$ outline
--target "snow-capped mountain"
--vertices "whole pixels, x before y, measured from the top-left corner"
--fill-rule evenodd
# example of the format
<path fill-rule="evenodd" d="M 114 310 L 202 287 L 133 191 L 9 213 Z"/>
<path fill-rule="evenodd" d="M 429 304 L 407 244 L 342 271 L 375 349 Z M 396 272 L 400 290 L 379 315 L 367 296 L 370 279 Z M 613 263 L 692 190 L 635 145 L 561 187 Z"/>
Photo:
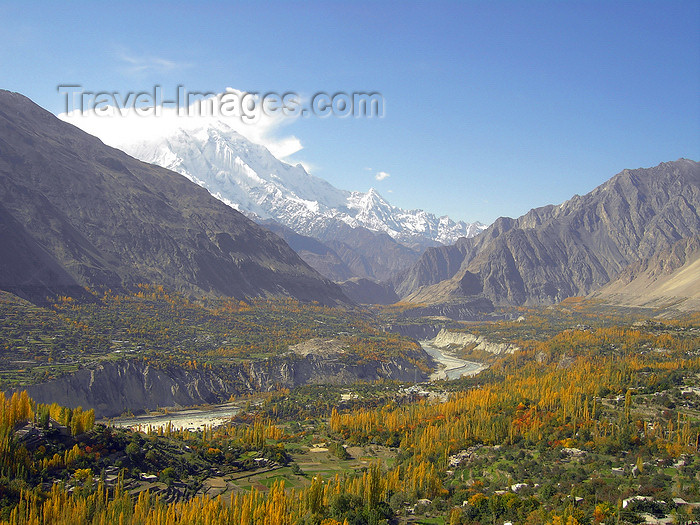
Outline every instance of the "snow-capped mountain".
<path fill-rule="evenodd" d="M 220 120 L 210 119 L 193 123 L 185 120 L 183 124 L 149 136 L 136 139 L 107 137 L 99 137 L 110 145 L 123 150 L 140 160 L 162 166 L 180 173 L 209 190 L 213 195 L 242 212 L 255 215 L 263 219 L 273 219 L 301 234 L 317 237 L 340 221 L 352 227 L 361 227 L 386 233 L 399 242 L 411 245 L 449 244 L 461 237 L 471 237 L 487 227 L 479 223 L 456 222 L 446 216 L 438 217 L 422 210 L 407 211 L 391 205 L 372 188 L 367 193 L 339 190 L 323 179 L 311 175 L 300 165 L 293 166 L 278 159 L 264 146 L 255 144 Z M 80 126 L 82 122 L 78 119 L 72 123 Z"/>
<path fill-rule="evenodd" d="M 487 227 L 479 222 L 472 223 L 456 222 L 447 216 L 437 217 L 433 214 L 422 210 L 413 210 L 407 211 L 392 205 L 383 198 L 375 189 L 371 188 L 367 193 L 353 192 L 348 198 L 348 208 L 355 212 L 354 219 L 357 224 L 375 231 L 384 231 L 400 242 L 410 242 L 418 237 L 424 238 L 444 244 L 451 244 L 461 237 L 472 237 Z"/>

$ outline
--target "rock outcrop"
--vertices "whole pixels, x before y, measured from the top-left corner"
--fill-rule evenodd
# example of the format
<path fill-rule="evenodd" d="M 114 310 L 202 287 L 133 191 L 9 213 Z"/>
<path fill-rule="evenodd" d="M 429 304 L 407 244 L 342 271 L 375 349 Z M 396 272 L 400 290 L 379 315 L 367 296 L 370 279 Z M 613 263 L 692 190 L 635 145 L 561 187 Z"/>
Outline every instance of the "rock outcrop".
<path fill-rule="evenodd" d="M 416 378 L 424 380 L 428 377 L 406 358 L 391 358 L 384 361 L 361 361 L 341 352 L 301 353 L 293 351 L 278 358 L 211 369 L 189 369 L 173 366 L 154 366 L 139 360 L 106 362 L 83 368 L 71 374 L 43 383 L 23 387 L 35 401 L 45 403 L 56 403 L 70 407 L 94 408 L 98 417 L 114 417 L 126 412 L 136 413 L 161 407 L 180 407 L 225 402 L 231 395 L 296 387 L 308 384 L 347 384 L 359 381 L 371 381 L 381 379 L 412 381 Z M 426 359 L 421 349 L 417 348 L 415 357 Z"/>
<path fill-rule="evenodd" d="M 511 343 L 497 343 L 491 342 L 480 336 L 463 332 L 453 332 L 443 329 L 437 335 L 430 343 L 430 345 L 441 349 L 447 349 L 457 347 L 473 346 L 473 350 L 484 351 L 497 355 L 513 353 L 521 349 L 518 346 Z"/>
<path fill-rule="evenodd" d="M 681 240 L 675 243 L 667 250 L 660 252 L 648 259 L 631 265 L 622 272 L 619 277 L 591 296 L 608 304 L 649 308 L 666 308 L 683 311 L 696 311 L 700 309 L 700 234 L 691 238 Z"/>
<path fill-rule="evenodd" d="M 495 314 L 493 304 L 489 299 L 482 296 L 474 296 L 447 303 L 427 305 L 417 305 L 400 313 L 397 317 L 405 319 L 414 319 L 426 317 L 431 317 L 442 318 L 460 321 L 476 321 L 499 318 L 499 314 Z"/>

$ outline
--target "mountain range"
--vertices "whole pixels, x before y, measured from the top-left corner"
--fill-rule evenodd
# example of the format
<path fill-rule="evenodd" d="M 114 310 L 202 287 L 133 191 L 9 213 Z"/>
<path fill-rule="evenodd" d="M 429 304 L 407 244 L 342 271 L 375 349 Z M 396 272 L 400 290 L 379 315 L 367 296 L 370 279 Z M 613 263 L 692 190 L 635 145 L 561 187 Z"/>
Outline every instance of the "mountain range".
<path fill-rule="evenodd" d="M 124 289 L 142 282 L 158 283 L 172 289 L 198 294 L 216 294 L 243 298 L 254 297 L 286 296 L 332 304 L 348 302 L 339 287 L 310 268 L 282 239 L 260 226 L 178 173 L 134 159 L 125 153 L 103 144 L 100 140 L 59 119 L 19 94 L 0 90 L 0 274 L 0 288 L 38 301 L 52 294 L 82 295 L 85 286 Z"/>
<path fill-rule="evenodd" d="M 377 232 L 383 232 L 407 246 L 450 244 L 462 237 L 473 236 L 484 228 L 484 224 L 455 221 L 446 216 L 439 217 L 422 210 L 404 210 L 390 204 L 373 187 L 367 193 L 337 189 L 324 179 L 310 175 L 301 164 L 293 166 L 278 159 L 264 146 L 251 142 L 221 119 L 193 119 L 181 118 L 175 127 L 158 128 L 161 132 L 135 141 L 126 135 L 110 144 L 146 162 L 162 166 L 182 174 L 206 188 L 213 194 L 241 211 L 250 213 L 262 219 L 272 219 L 300 234 L 320 238 L 340 222 L 354 228 L 360 227 Z M 76 125 L 80 125 L 80 119 L 75 120 Z"/>
<path fill-rule="evenodd" d="M 625 170 L 585 195 L 577 195 L 562 204 L 536 208 L 516 219 L 501 217 L 486 229 L 421 212 L 406 212 L 390 205 L 373 190 L 365 194 L 346 192 L 308 174 L 301 166 L 290 166 L 222 124 L 186 129 L 137 143 L 141 155 L 186 172 L 186 176 L 134 158 L 44 111 L 22 95 L 0 90 L 0 288 L 37 301 L 56 294 L 82 295 L 85 287 L 124 289 L 146 281 L 189 293 L 249 297 L 288 296 L 325 303 L 392 303 L 399 299 L 421 305 L 424 311 L 492 310 L 495 305 L 551 304 L 568 297 L 594 294 L 603 301 L 634 305 L 682 304 L 692 309 L 700 297 L 698 267 L 700 228 L 700 164 L 686 158 L 653 167 Z M 243 202 L 264 228 L 233 208 Z M 338 285 L 316 272 L 309 264 L 342 284 Z M 230 202 L 217 188 L 240 200 Z M 459 236 L 452 245 L 439 244 Z"/>
<path fill-rule="evenodd" d="M 423 250 L 405 246 L 383 232 L 372 231 L 363 227 L 352 227 L 340 221 L 334 223 L 324 232 L 323 240 L 299 234 L 273 220 L 258 220 L 259 223 L 277 234 L 288 242 L 307 263 L 323 275 L 335 281 L 343 281 L 353 277 L 378 281 L 387 281 L 400 272 L 406 269 L 418 260 Z"/>
<path fill-rule="evenodd" d="M 300 241 L 299 237 L 292 238 L 291 233 L 320 241 L 324 246 L 316 246 L 314 251 L 304 250 L 299 252 L 304 260 L 324 275 L 335 280 L 357 277 L 385 281 L 415 262 L 427 247 L 452 243 L 461 238 L 475 235 L 485 228 L 484 224 L 455 221 L 446 216 L 438 217 L 422 210 L 404 210 L 390 204 L 373 188 L 366 193 L 339 189 L 322 179 L 309 174 L 300 164 L 290 165 L 278 159 L 265 147 L 250 141 L 227 124 L 223 119 L 184 117 L 169 125 L 153 126 L 153 133 L 136 132 L 144 123 L 142 118 L 121 117 L 120 124 L 134 131 L 117 136 L 108 129 L 76 115 L 61 115 L 64 119 L 94 133 L 110 145 L 120 149 L 141 160 L 176 171 L 209 190 L 213 195 L 291 241 Z"/>
<path fill-rule="evenodd" d="M 630 265 L 643 262 L 670 249 L 678 241 L 691 238 L 700 232 L 700 165 L 693 160 L 682 159 L 645 169 L 624 170 L 586 195 L 576 196 L 561 204 L 533 209 L 518 219 L 500 218 L 478 236 L 443 247 L 429 248 L 415 265 L 394 280 L 395 290 L 407 301 L 431 304 L 461 301 L 471 297 L 484 297 L 496 304 L 548 304 L 573 296 L 588 295 L 616 278 Z"/>

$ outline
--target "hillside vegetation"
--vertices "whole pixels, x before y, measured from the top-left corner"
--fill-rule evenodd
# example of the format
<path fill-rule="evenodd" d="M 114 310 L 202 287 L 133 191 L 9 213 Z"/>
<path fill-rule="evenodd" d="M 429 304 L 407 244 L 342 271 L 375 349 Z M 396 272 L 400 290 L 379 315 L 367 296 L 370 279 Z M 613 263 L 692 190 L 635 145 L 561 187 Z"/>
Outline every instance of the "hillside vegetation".
<path fill-rule="evenodd" d="M 50 307 L 39 307 L 7 293 L 0 294 L 0 388 L 16 387 L 52 379 L 92 364 L 107 361 L 134 360 L 146 361 L 155 366 L 171 365 L 188 369 L 217 369 L 232 364 L 263 360 L 291 352 L 289 347 L 313 338 L 337 338 L 346 350 L 348 361 L 376 359 L 381 361 L 393 356 L 415 356 L 416 344 L 407 339 L 381 330 L 376 320 L 364 310 L 301 303 L 293 299 L 261 300 L 244 301 L 201 297 L 196 299 L 143 283 L 134 294 L 92 293 L 93 301 L 85 302 L 62 296 Z"/>
<path fill-rule="evenodd" d="M 0 481 L 4 523 L 164 523 L 319 524 L 436 523 L 451 524 L 512 522 L 534 524 L 639 523 L 651 516 L 672 516 L 681 524 L 697 518 L 698 509 L 683 502 L 700 502 L 700 457 L 700 319 L 697 314 L 671 321 L 642 320 L 625 310 L 601 310 L 598 304 L 575 300 L 546 309 L 521 309 L 522 320 L 470 325 L 470 331 L 517 343 L 521 351 L 495 359 L 489 369 L 474 377 L 451 382 L 411 385 L 390 382 L 341 386 L 311 386 L 268 394 L 251 402 L 226 426 L 184 432 L 173 428 L 124 430 L 87 424 L 80 434 L 58 438 L 36 417 L 42 409 L 18 394 L 3 412 L 15 414 L 9 419 L 3 416 L 3 469 Z M 39 435 L 31 442 L 19 430 L 27 420 Z M 60 312 L 81 311 L 81 307 L 60 307 Z M 278 306 L 267 305 L 262 309 L 271 315 Z"/>

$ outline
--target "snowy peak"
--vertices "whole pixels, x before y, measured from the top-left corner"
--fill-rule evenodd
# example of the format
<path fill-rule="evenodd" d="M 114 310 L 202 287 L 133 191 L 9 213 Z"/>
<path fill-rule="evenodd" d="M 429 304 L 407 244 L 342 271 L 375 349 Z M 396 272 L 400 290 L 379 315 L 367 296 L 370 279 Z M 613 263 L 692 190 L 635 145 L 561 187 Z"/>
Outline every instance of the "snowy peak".
<path fill-rule="evenodd" d="M 166 136 L 153 138 L 136 143 L 125 143 L 116 145 L 139 159 L 166 167 L 182 174 L 206 188 L 215 196 L 242 211 L 251 212 L 261 217 L 279 219 L 276 210 L 289 200 L 290 213 L 295 216 L 307 210 L 314 211 L 336 207 L 345 201 L 347 192 L 338 190 L 323 180 L 310 175 L 300 165 L 292 166 L 276 159 L 265 147 L 255 144 L 221 122 L 218 126 L 191 128 L 177 128 Z"/>
<path fill-rule="evenodd" d="M 363 200 L 368 203 L 382 205 L 386 206 L 390 206 L 388 202 L 379 194 L 372 186 L 364 196 Z"/>
<path fill-rule="evenodd" d="M 405 211 L 392 205 L 373 188 L 365 193 L 340 190 L 324 180 L 310 174 L 300 165 L 293 166 L 277 159 L 266 147 L 252 142 L 220 120 L 211 119 L 193 122 L 182 119 L 168 129 L 158 128 L 152 134 L 134 133 L 131 139 L 116 139 L 111 135 L 100 136 L 99 130 L 86 128 L 110 145 L 118 148 L 143 161 L 159 165 L 180 173 L 209 190 L 213 195 L 240 211 L 256 215 L 264 219 L 273 219 L 302 235 L 317 236 L 322 232 L 333 228 L 333 224 L 340 222 L 348 225 L 386 233 L 402 244 L 423 246 L 455 242 L 458 238 L 472 236 L 485 228 L 483 224 L 458 222 L 420 210 Z M 81 119 L 70 121 L 81 127 Z M 138 119 L 133 125 L 139 126 L 143 121 Z"/>
<path fill-rule="evenodd" d="M 394 216 L 398 210 L 381 197 L 381 196 L 373 187 L 367 193 L 353 192 L 347 200 L 349 208 L 356 211 L 355 219 L 364 225 L 369 225 L 377 222 L 376 227 L 371 227 L 368 229 L 373 229 L 382 230 L 380 223 L 388 225 L 394 222 Z"/>
<path fill-rule="evenodd" d="M 407 211 L 392 205 L 383 198 L 373 187 L 367 193 L 353 192 L 348 199 L 348 205 L 351 209 L 356 211 L 355 220 L 363 226 L 376 231 L 383 231 L 399 241 L 409 244 L 427 240 L 442 244 L 451 244 L 461 237 L 472 237 L 487 227 L 480 223 L 455 222 L 447 216 L 437 217 L 433 214 L 422 210 L 413 210 Z"/>

